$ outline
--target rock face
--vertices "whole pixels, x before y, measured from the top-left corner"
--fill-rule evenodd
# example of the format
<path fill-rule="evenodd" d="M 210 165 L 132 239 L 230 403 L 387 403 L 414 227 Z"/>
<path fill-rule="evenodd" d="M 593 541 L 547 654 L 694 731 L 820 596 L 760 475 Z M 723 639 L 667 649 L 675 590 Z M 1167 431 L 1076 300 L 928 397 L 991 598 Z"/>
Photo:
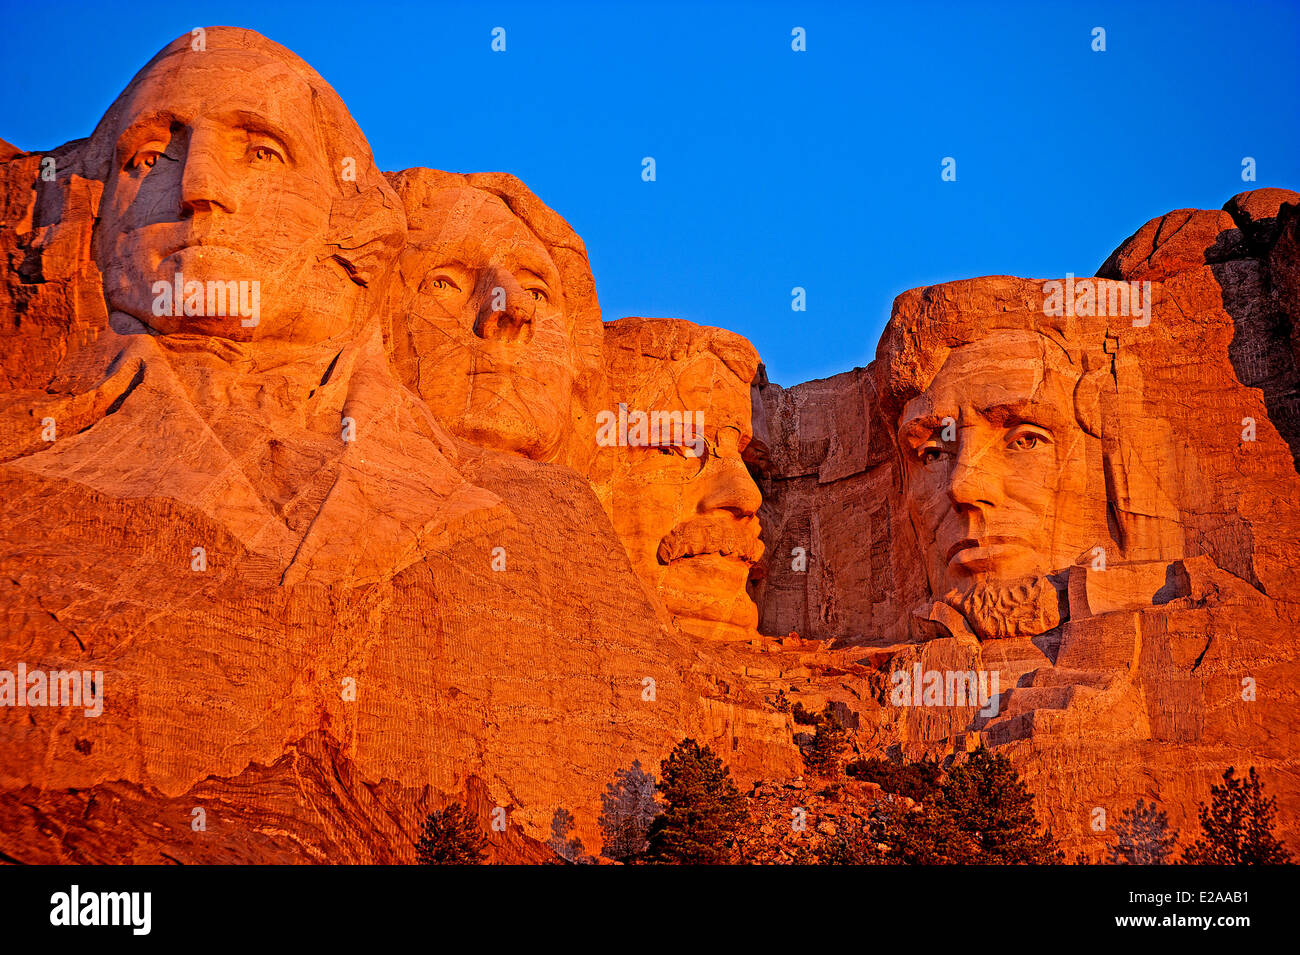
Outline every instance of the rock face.
<path fill-rule="evenodd" d="M 750 573 L 763 553 L 757 514 L 762 498 L 751 471 L 755 447 L 751 385 L 760 364 L 752 345 L 734 333 L 671 319 L 626 318 L 606 325 L 606 368 L 615 407 L 598 415 L 597 454 L 591 478 L 639 575 L 685 632 L 706 639 L 748 639 L 755 634 L 758 611 L 748 590 Z"/>
<path fill-rule="evenodd" d="M 566 809 L 589 852 L 600 848 L 600 792 L 635 761 L 652 769 L 684 735 L 711 744 L 743 784 L 771 794 L 803 772 L 787 698 L 838 709 L 859 753 L 960 754 L 982 741 L 1012 756 L 1066 846 L 1086 846 L 1093 812 L 1155 797 L 1180 826 L 1227 764 L 1256 764 L 1280 802 L 1283 838 L 1298 839 L 1296 644 L 1300 526 L 1300 196 L 1277 189 L 1242 194 L 1218 212 L 1181 210 L 1146 225 L 1087 280 L 967 279 L 900 295 L 872 366 L 785 390 L 768 382 L 752 346 L 737 334 L 666 318 L 602 321 L 583 241 L 513 176 L 416 169 L 382 174 L 338 95 L 296 55 L 250 31 L 211 27 L 200 50 L 187 33 L 144 66 L 89 138 L 37 155 L 0 144 L 0 336 L 0 485 L 10 518 L 0 528 L 0 853 L 17 861 L 408 862 L 426 812 L 459 799 L 481 820 L 496 860 L 546 862 L 550 821 Z"/>
<path fill-rule="evenodd" d="M 1038 282 L 995 276 L 915 290 L 899 297 L 873 365 L 825 381 L 760 389 L 773 444 L 761 518 L 772 561 L 760 591 L 761 629 L 835 641 L 847 659 L 867 653 L 882 675 L 918 673 L 901 687 L 870 679 L 858 688 L 873 737 L 908 752 L 961 750 L 980 740 L 1005 747 L 1035 788 L 1057 834 L 1085 845 L 1095 807 L 1115 812 L 1142 797 L 1160 799 L 1176 825 L 1190 826 L 1216 772 L 1233 763 L 1264 766 L 1293 835 L 1300 789 L 1293 747 L 1297 616 L 1296 544 L 1300 539 L 1300 481 L 1296 466 L 1295 245 L 1300 196 L 1283 190 L 1261 190 L 1233 198 L 1222 212 L 1183 210 L 1154 220 L 1121 245 L 1093 278 Z M 945 686 L 939 706 L 894 696 L 932 674 L 998 675 L 997 706 L 954 705 Z M 803 547 L 807 567 L 785 557 Z"/>
<path fill-rule="evenodd" d="M 542 460 L 561 460 L 582 469 L 591 423 L 591 403 L 600 399 L 602 321 L 584 245 L 571 228 L 514 177 L 502 174 L 457 175 L 429 169 L 411 169 L 390 177 L 407 213 L 408 232 L 385 309 L 394 363 L 406 385 L 422 397 L 435 416 L 464 440 Z"/>
<path fill-rule="evenodd" d="M 590 377 L 601 329 L 580 240 L 511 177 L 470 177 L 471 211 L 507 229 L 536 231 L 556 273 L 542 274 L 567 327 L 558 348 L 538 311 L 523 313 L 514 268 L 546 269 L 506 233 L 493 253 L 442 232 L 442 245 L 406 244 L 406 214 L 335 95 L 293 54 L 248 31 L 209 29 L 202 53 L 177 40 L 139 74 L 89 141 L 54 152 L 56 178 L 42 179 L 42 156 L 13 155 L 5 165 L 6 310 L 3 495 L 14 517 L 3 529 L 5 669 L 84 673 L 103 712 L 39 705 L 1 708 L 3 852 L 21 859 L 350 860 L 409 858 L 424 809 L 455 797 L 508 813 L 511 829 L 493 840 L 502 858 L 522 858 L 559 808 L 571 808 L 586 841 L 596 840 L 600 792 L 616 771 L 638 759 L 652 766 L 684 735 L 710 741 L 745 776 L 798 767 L 786 719 L 723 683 L 640 583 L 594 489 L 547 434 L 595 449 L 592 432 L 560 421 L 583 395 L 529 402 L 554 353 Z M 505 289 L 505 306 L 466 343 L 482 354 L 440 353 L 400 323 L 417 317 L 454 324 L 467 313 L 411 302 L 437 268 L 480 290 L 490 319 L 493 289 Z M 134 820 L 110 839 L 36 837 L 49 812 L 79 813 L 88 800 Z M 475 384 L 478 429 L 434 415 L 448 400 L 413 369 L 422 357 Z M 169 846 L 145 820 L 165 815 L 167 832 L 190 826 L 192 808 L 223 822 Z M 257 143 L 233 154 L 224 140 L 247 132 L 223 127 L 233 110 L 261 117 Z M 209 306 L 207 291 L 225 280 L 259 314 Z M 278 245 L 293 228 L 302 267 L 283 270 Z M 292 212 L 303 188 L 328 215 L 317 222 Z M 160 134 L 135 129 L 163 108 L 178 117 Z M 353 174 L 337 182 L 331 169 L 344 139 Z M 513 393 L 483 381 L 505 360 Z M 277 78 L 266 90 L 235 81 L 252 70 Z M 271 208 L 284 214 L 273 237 L 260 236 Z M 192 98 L 175 104 L 164 91 L 174 79 Z M 503 404 L 477 405 L 478 386 Z M 401 340 L 427 353 L 408 362 Z M 301 317 L 283 299 L 305 303 Z"/>

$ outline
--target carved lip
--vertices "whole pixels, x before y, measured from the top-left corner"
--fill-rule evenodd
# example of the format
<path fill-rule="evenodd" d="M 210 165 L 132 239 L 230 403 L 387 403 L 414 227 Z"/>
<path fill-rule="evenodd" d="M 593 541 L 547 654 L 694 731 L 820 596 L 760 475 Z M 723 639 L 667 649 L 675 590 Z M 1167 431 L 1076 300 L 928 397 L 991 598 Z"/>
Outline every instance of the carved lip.
<path fill-rule="evenodd" d="M 205 235 L 201 236 L 190 236 L 167 246 L 163 252 L 161 258 L 166 258 L 179 252 L 190 249 L 207 248 L 222 248 L 242 252 L 245 248 L 246 243 L 239 242 L 232 238 L 214 235 Z"/>
<path fill-rule="evenodd" d="M 947 562 L 951 562 L 960 553 L 965 550 L 990 547 L 990 546 L 1023 543 L 1022 538 L 1011 536 L 990 536 L 979 539 L 967 538 L 958 541 L 949 548 L 945 558 Z"/>

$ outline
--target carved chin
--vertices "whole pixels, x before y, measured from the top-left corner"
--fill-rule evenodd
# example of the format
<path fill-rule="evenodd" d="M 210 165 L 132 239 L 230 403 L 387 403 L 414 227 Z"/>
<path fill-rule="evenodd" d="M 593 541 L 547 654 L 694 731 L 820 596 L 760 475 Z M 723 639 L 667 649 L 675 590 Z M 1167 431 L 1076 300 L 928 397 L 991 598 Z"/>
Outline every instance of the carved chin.
<path fill-rule="evenodd" d="M 1062 622 L 1059 592 L 1048 577 L 1042 576 L 1030 576 L 1012 580 L 981 581 L 966 591 L 951 591 L 943 598 L 943 602 L 960 612 L 980 639 L 995 639 L 1024 636 L 1036 636 L 1051 630 Z"/>
<path fill-rule="evenodd" d="M 454 434 L 475 445 L 516 454 L 536 460 L 549 460 L 556 452 L 560 443 L 566 414 L 548 386 L 516 373 L 483 372 L 476 374 L 465 374 L 454 387 L 446 387 L 444 383 L 433 381 L 421 393 L 434 413 Z"/>
<path fill-rule="evenodd" d="M 659 580 L 659 594 L 667 609 L 673 614 L 682 630 L 693 635 L 713 639 L 747 639 L 755 635 L 758 619 L 757 607 L 745 589 L 750 567 L 749 563 L 736 557 L 717 554 L 702 554 L 674 561 L 663 570 Z"/>

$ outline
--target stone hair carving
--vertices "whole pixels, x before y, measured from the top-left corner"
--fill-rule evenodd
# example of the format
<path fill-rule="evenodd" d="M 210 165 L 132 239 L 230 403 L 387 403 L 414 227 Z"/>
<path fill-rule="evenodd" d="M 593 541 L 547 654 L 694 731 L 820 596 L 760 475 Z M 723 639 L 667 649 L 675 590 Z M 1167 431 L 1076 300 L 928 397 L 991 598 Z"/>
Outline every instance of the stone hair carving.
<path fill-rule="evenodd" d="M 989 638 L 1001 638 L 1044 633 L 1062 622 L 1061 595 L 1048 577 L 1030 576 L 1016 580 L 977 581 L 970 590 L 954 590 L 944 595 L 944 602 L 960 612 L 979 636 Z"/>
<path fill-rule="evenodd" d="M 92 245 L 110 320 L 69 357 L 69 368 L 42 412 L 71 429 L 61 441 L 38 445 L 15 466 L 50 480 L 73 480 L 111 498 L 155 498 L 176 502 L 211 518 L 249 550 L 249 571 L 262 580 L 338 582 L 383 579 L 419 557 L 424 538 L 463 514 L 495 505 L 496 497 L 470 485 L 455 471 L 455 444 L 424 406 L 398 385 L 388 365 L 377 308 L 406 229 L 400 201 L 374 163 L 364 137 L 338 96 L 320 76 L 290 51 L 250 30 L 210 27 L 199 50 L 187 34 L 169 44 L 140 71 L 109 109 L 78 158 L 80 174 L 104 183 Z"/>
<path fill-rule="evenodd" d="M 1093 812 L 1156 793 L 1183 832 L 1225 764 L 1255 765 L 1277 785 L 1280 834 L 1295 844 L 1300 780 L 1295 772 L 1300 430 L 1297 388 L 1300 195 L 1252 189 L 1219 210 L 1178 210 L 1147 223 L 1105 262 L 1098 294 L 1149 280 L 1153 294 L 1142 320 L 1053 312 L 1046 283 L 1000 276 L 948 283 L 900 294 L 873 365 L 786 388 L 769 381 L 754 349 L 740 334 L 669 318 L 626 318 L 603 325 L 585 247 L 567 223 L 511 175 L 377 170 L 364 137 L 333 89 L 294 54 L 251 31 L 214 27 L 172 41 L 128 85 L 90 136 L 38 154 L 0 143 L 0 494 L 7 506 L 0 528 L 0 855 L 22 863 L 410 863 L 428 811 L 459 801 L 484 827 L 492 809 L 491 862 L 555 862 L 557 843 L 602 845 L 610 785 L 692 739 L 721 756 L 760 819 L 787 811 L 793 779 L 825 788 L 793 709 L 834 714 L 848 734 L 841 756 L 961 759 L 981 745 L 1010 757 L 1068 854 L 1096 849 Z M 94 714 L 55 702 L 31 673 L 93 674 Z M 228 808 L 208 831 L 190 827 L 192 809 Z M 743 840 L 769 861 L 790 854 L 781 841 Z M 845 812 L 871 793 L 845 788 Z"/>

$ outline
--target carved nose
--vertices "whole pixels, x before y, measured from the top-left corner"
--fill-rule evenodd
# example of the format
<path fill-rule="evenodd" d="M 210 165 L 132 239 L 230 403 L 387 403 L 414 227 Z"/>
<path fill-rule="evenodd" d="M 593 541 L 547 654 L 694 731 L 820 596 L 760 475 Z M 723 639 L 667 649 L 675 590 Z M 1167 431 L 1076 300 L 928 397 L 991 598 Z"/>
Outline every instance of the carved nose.
<path fill-rule="evenodd" d="M 982 445 L 977 437 L 965 430 L 958 437 L 959 444 L 950 478 L 948 492 L 951 499 L 958 508 L 989 508 L 997 506 L 1002 500 L 1000 477 L 991 469 L 994 464 L 989 453 L 992 444 Z"/>
<path fill-rule="evenodd" d="M 480 305 L 473 328 L 476 335 L 485 340 L 508 342 L 526 342 L 532 339 L 533 327 L 534 304 L 531 298 L 508 273 L 494 270 L 487 278 L 481 291 Z"/>
<path fill-rule="evenodd" d="M 181 180 L 180 211 L 182 219 L 219 210 L 229 214 L 235 213 L 237 206 L 234 191 L 223 172 L 214 151 L 201 136 L 195 136 L 191 140 L 187 150 Z"/>
<path fill-rule="evenodd" d="M 725 456 L 720 458 L 710 458 L 706 463 L 704 474 L 706 489 L 699 503 L 699 511 L 726 510 L 738 517 L 751 517 L 756 515 L 762 503 L 762 494 L 740 456 Z"/>

